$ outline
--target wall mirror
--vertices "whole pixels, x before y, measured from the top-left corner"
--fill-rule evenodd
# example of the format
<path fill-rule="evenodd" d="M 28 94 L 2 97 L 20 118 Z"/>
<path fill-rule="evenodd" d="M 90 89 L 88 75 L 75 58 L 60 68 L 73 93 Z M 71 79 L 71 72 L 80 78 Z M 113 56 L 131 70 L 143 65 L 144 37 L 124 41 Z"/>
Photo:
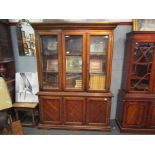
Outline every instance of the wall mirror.
<path fill-rule="evenodd" d="M 22 56 L 34 56 L 36 55 L 35 40 L 35 34 L 34 30 L 30 24 L 28 20 L 22 19 L 21 21 L 20 19 L 17 25 L 17 37 L 18 43 L 19 55 Z"/>

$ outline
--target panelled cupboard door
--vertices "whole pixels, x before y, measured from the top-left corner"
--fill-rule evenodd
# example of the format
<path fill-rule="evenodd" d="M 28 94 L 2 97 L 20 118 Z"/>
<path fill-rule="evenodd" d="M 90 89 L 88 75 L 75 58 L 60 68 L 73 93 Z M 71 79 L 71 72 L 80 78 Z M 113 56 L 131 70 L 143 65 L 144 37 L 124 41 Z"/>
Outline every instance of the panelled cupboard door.
<path fill-rule="evenodd" d="M 38 68 L 40 83 L 42 89 L 47 90 L 61 90 L 61 72 L 62 67 L 61 64 L 62 60 L 61 55 L 62 57 L 61 50 L 61 36 L 60 32 L 42 31 L 38 33 L 40 40 L 37 42 L 39 42 L 38 51 L 40 52 L 37 52 L 39 60 L 38 63 Z"/>
<path fill-rule="evenodd" d="M 107 98 L 88 98 L 86 104 L 86 124 L 89 125 L 104 125 L 108 124 L 110 110 L 110 106 L 109 102 Z"/>
<path fill-rule="evenodd" d="M 69 124 L 76 125 L 82 125 L 84 122 L 85 114 L 84 116 L 85 112 L 84 113 L 85 109 L 85 98 L 81 97 L 65 97 L 63 98 L 64 104 L 63 102 L 64 106 L 64 124 L 66 124 L 71 125 Z"/>
<path fill-rule="evenodd" d="M 85 81 L 86 65 L 86 44 L 85 46 L 86 39 L 86 35 L 84 32 L 78 31 L 63 31 L 62 36 L 63 57 L 63 84 L 64 90 L 69 91 L 83 91 L 85 86 Z"/>
<path fill-rule="evenodd" d="M 150 106 L 148 112 L 147 126 L 147 128 L 155 128 L 155 103 L 154 103 L 150 104 Z"/>
<path fill-rule="evenodd" d="M 124 109 L 123 127 L 130 127 L 137 128 L 141 128 L 145 126 L 147 111 L 148 107 L 148 103 L 143 101 L 126 101 Z"/>
<path fill-rule="evenodd" d="M 40 99 L 40 106 L 41 122 L 43 123 L 58 124 L 62 124 L 62 98 L 60 97 L 53 97 L 45 96 L 41 96 Z"/>

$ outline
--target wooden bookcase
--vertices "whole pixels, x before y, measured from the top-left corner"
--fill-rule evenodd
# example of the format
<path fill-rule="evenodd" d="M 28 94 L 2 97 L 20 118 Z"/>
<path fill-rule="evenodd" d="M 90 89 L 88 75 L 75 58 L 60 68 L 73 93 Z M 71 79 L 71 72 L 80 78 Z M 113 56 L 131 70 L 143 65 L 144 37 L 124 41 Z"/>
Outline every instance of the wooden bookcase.
<path fill-rule="evenodd" d="M 117 121 L 122 132 L 141 133 L 155 133 L 155 32 L 132 32 L 127 34 L 126 47 L 124 59 L 124 65 L 122 83 L 121 89 L 119 92 L 118 98 L 117 117 Z"/>
<path fill-rule="evenodd" d="M 39 95 L 40 119 L 40 128 L 55 128 L 76 129 L 99 130 L 110 131 L 109 120 L 110 120 L 111 102 L 112 95 L 110 91 L 111 71 L 113 44 L 113 31 L 118 23 L 56 23 L 52 24 L 33 24 L 36 33 L 37 55 L 40 90 L 38 94 Z"/>
<path fill-rule="evenodd" d="M 13 102 L 15 99 L 15 76 L 14 59 L 12 47 L 10 32 L 9 25 L 9 21 L 6 19 L 0 19 L 0 74 L 1 74 L 0 76 L 3 76 L 7 83 L 9 91 Z"/>

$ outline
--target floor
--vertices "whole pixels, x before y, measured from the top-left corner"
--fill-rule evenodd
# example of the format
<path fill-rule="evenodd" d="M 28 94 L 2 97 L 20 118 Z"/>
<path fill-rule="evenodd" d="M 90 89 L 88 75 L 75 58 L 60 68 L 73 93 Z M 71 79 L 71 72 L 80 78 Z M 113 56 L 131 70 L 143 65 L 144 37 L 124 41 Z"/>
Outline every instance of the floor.
<path fill-rule="evenodd" d="M 66 130 L 58 129 L 60 130 L 56 129 L 48 129 L 50 130 L 42 129 L 38 129 L 37 127 L 35 128 L 23 127 L 24 133 L 26 135 L 121 135 L 121 133 L 120 133 L 117 125 L 115 121 L 114 120 L 110 120 L 112 121 L 109 123 L 111 123 L 112 131 L 110 132 L 93 131 L 83 131 L 79 130 L 81 131 L 74 130 L 76 131 L 72 130 Z"/>

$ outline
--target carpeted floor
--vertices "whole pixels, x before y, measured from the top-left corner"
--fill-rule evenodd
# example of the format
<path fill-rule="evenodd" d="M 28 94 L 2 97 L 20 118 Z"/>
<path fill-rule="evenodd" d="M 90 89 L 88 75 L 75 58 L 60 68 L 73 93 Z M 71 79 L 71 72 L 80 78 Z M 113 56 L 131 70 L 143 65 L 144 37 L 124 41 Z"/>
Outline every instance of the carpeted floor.
<path fill-rule="evenodd" d="M 87 131 L 83 130 L 85 131 L 80 130 L 76 131 L 78 130 L 70 130 L 54 129 L 48 129 L 50 130 L 42 129 L 38 129 L 37 127 L 35 128 L 31 128 L 25 127 L 23 128 L 25 136 L 26 135 L 119 135 L 121 134 L 115 121 L 113 120 L 111 120 L 111 124 L 112 130 L 111 132 L 107 132 L 95 131 Z"/>

